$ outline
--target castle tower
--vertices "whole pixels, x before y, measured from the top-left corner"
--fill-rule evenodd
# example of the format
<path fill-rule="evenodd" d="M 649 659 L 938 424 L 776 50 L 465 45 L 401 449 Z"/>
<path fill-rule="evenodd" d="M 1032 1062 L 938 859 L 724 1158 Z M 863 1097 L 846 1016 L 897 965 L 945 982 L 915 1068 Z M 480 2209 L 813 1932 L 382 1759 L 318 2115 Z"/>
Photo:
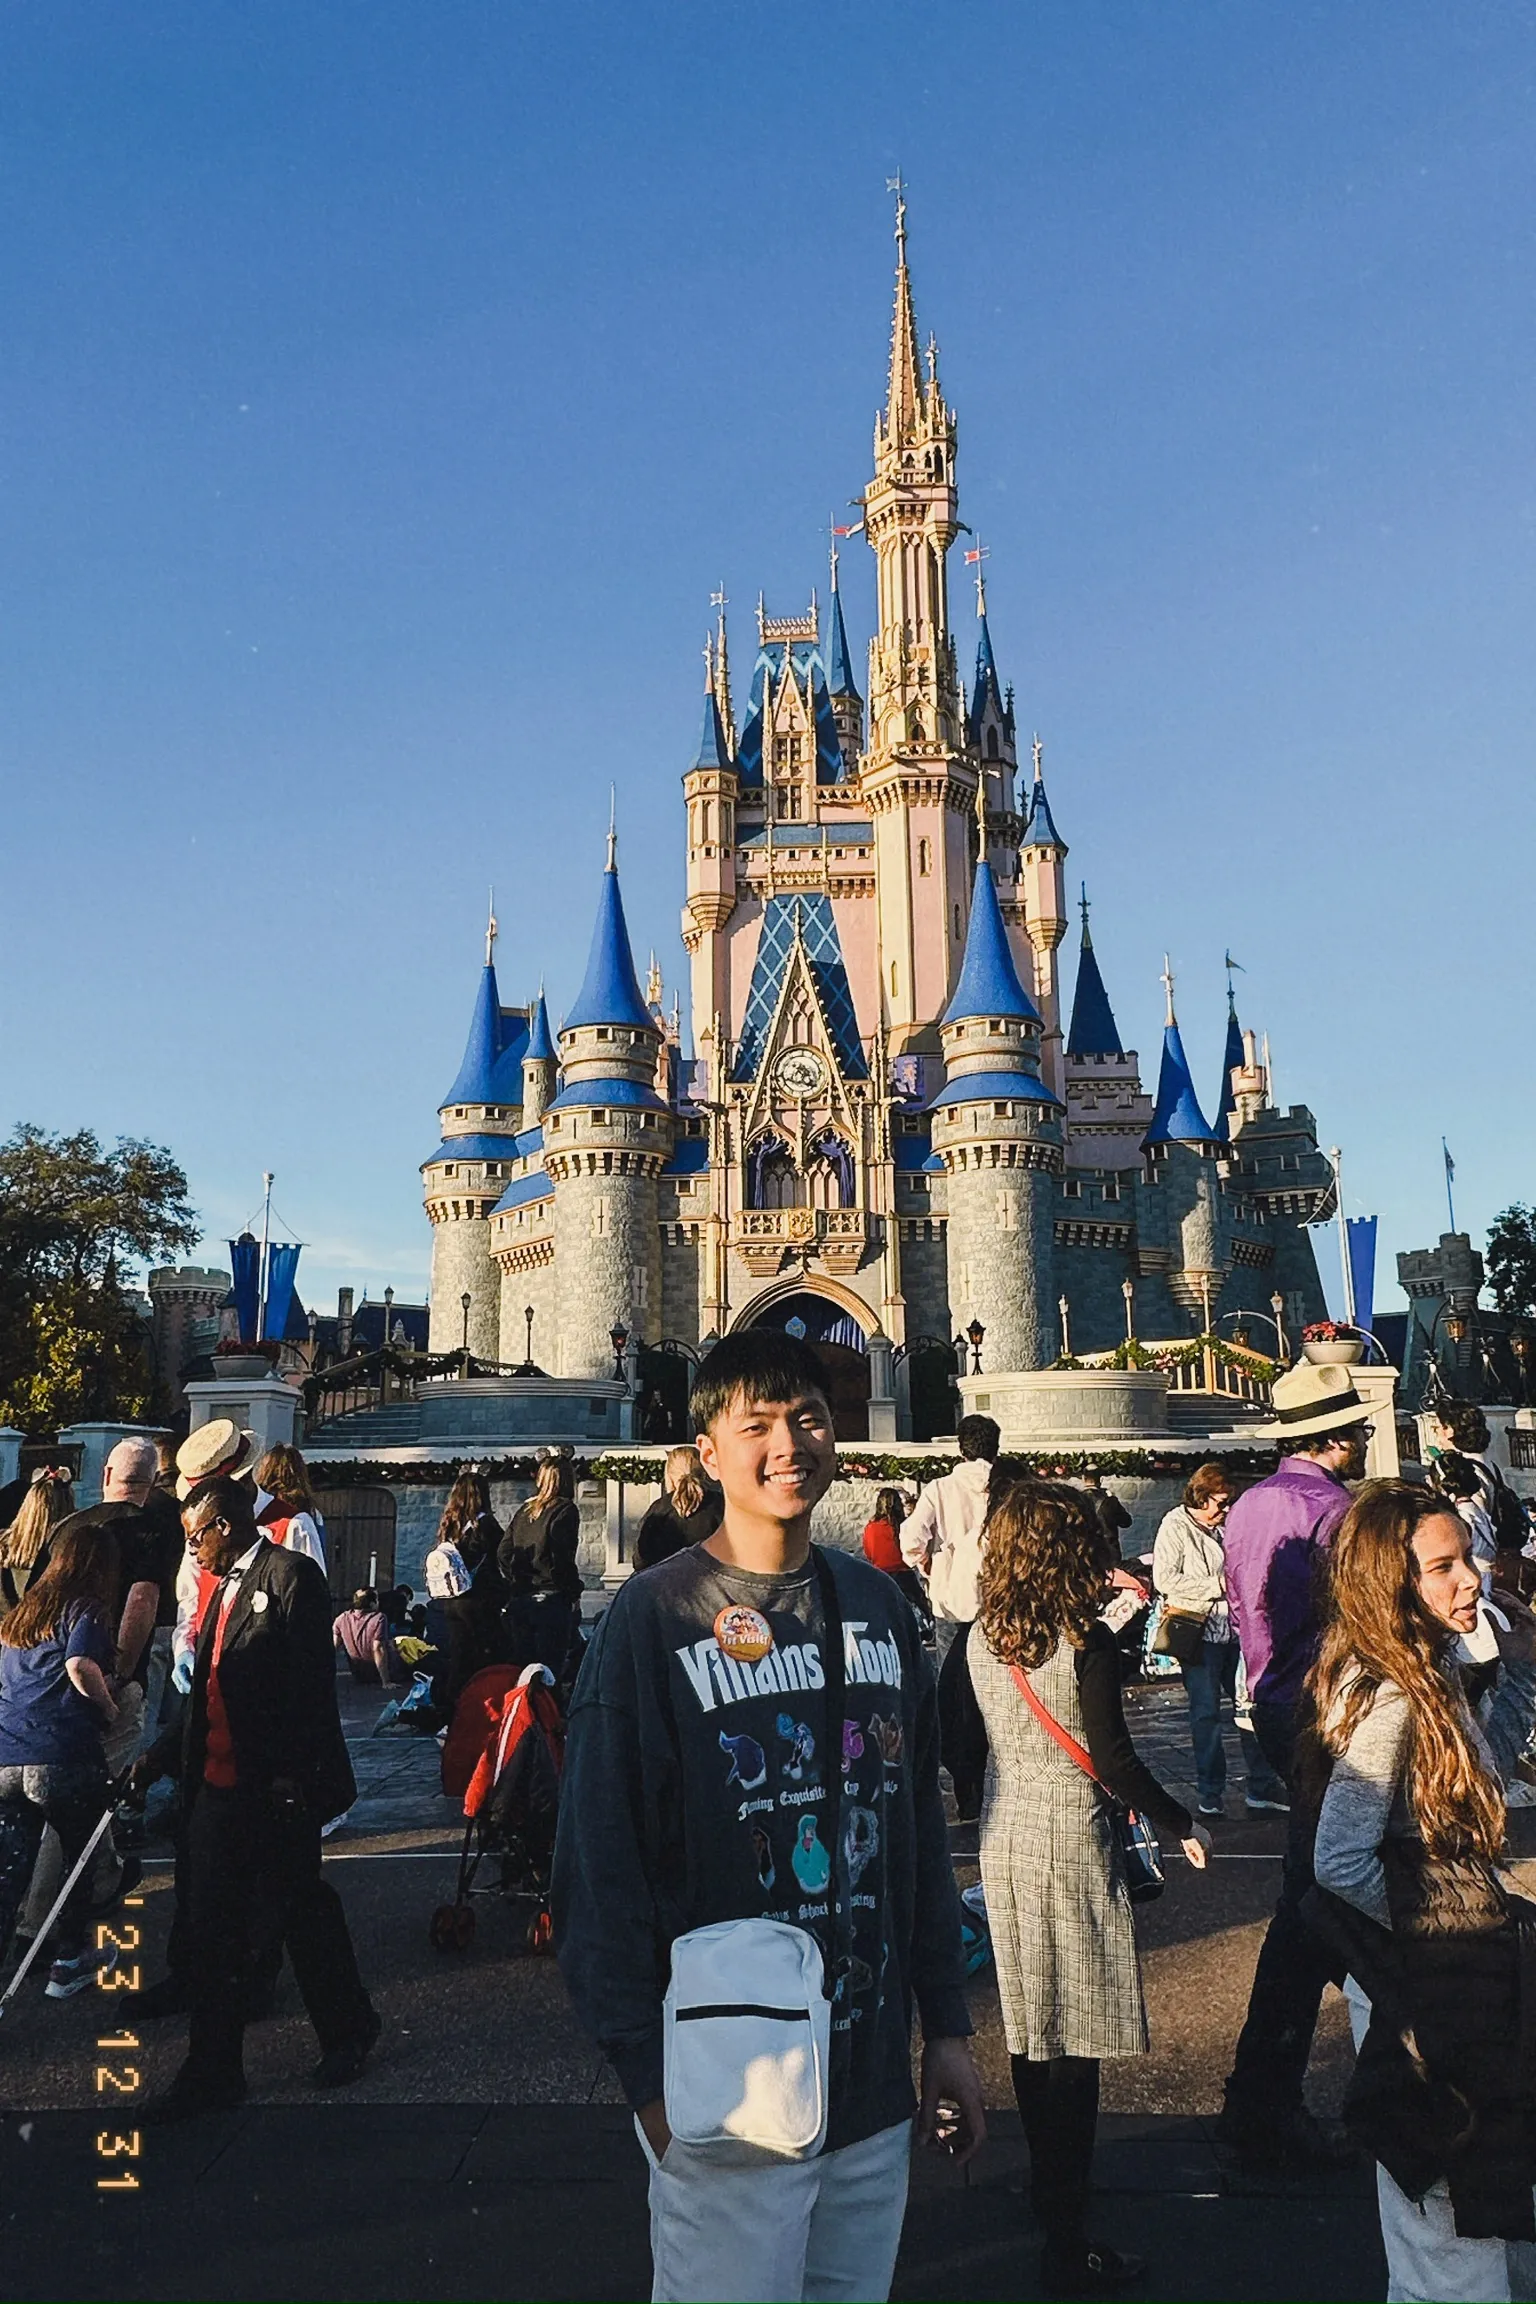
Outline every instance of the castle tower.
<path fill-rule="evenodd" d="M 979 1319 L 985 1329 L 984 1368 L 991 1374 L 1039 1368 L 1055 1357 L 1054 1216 L 1063 1156 L 1060 1104 L 1040 1077 L 1042 1017 L 1019 981 L 989 865 L 977 862 L 963 968 L 941 1025 L 947 1082 L 933 1103 L 933 1145 L 947 1173 L 949 1308 L 957 1326 Z"/>
<path fill-rule="evenodd" d="M 422 1167 L 426 1211 L 433 1228 L 429 1350 L 442 1353 L 459 1349 L 467 1333 L 462 1297 L 470 1296 L 467 1326 L 469 1349 L 491 1362 L 498 1357 L 500 1276 L 491 1254 L 489 1218 L 502 1193 L 522 1115 L 524 1088 L 523 1059 L 530 1035 L 526 1012 L 501 1007 L 494 964 L 497 927 L 493 913 L 487 927 L 486 953 L 461 1067 L 439 1111 L 442 1142 Z"/>
<path fill-rule="evenodd" d="M 556 1089 L 558 1061 L 550 1029 L 545 996 L 541 986 L 533 1011 L 529 1039 L 523 1062 L 523 1128 L 528 1131 L 539 1125 Z"/>
<path fill-rule="evenodd" d="M 559 1034 L 563 1086 L 544 1114 L 544 1164 L 554 1185 L 556 1258 L 560 1278 L 558 1375 L 606 1378 L 615 1365 L 609 1330 L 621 1324 L 635 1340 L 655 1340 L 661 1329 L 661 1264 L 657 1179 L 673 1148 L 674 1121 L 654 1087 L 661 1033 L 637 982 L 618 880 L 613 832 L 584 982 Z"/>
<path fill-rule="evenodd" d="M 1067 1167 L 1118 1173 L 1136 1168 L 1154 1112 L 1153 1100 L 1142 1091 L 1137 1052 L 1124 1050 L 1094 948 L 1089 923 L 1089 904 L 1084 886 L 1080 905 L 1082 920 L 1078 974 L 1064 1054 L 1065 1092 L 1068 1116 Z"/>
<path fill-rule="evenodd" d="M 965 714 L 948 614 L 946 556 L 959 527 L 955 472 L 957 425 L 939 387 L 936 350 L 930 346 L 927 377 L 921 372 L 906 252 L 905 204 L 898 191 L 896 289 L 887 402 L 875 425 L 873 478 L 863 497 L 864 532 L 877 558 L 878 623 L 869 654 L 869 748 L 861 764 L 860 791 L 875 823 L 878 965 L 892 1053 L 934 1043 L 930 1019 L 941 1013 L 961 958 L 970 886 L 975 775 L 965 756 Z"/>
<path fill-rule="evenodd" d="M 706 676 L 701 735 L 695 758 L 683 777 L 688 831 L 686 899 L 682 916 L 682 936 L 691 961 L 691 993 L 696 1041 L 704 1054 L 713 1046 L 715 1018 L 729 1016 L 728 948 L 723 932 L 736 907 L 736 816 L 740 779 L 726 717 L 730 710 L 723 603 L 715 651 L 705 648 Z"/>
<path fill-rule="evenodd" d="M 855 681 L 838 586 L 838 555 L 834 539 L 831 551 L 831 587 L 827 685 L 847 782 L 856 782 L 864 740 L 863 703 Z"/>
<path fill-rule="evenodd" d="M 1237 1094 L 1234 1082 L 1234 1072 L 1243 1069 L 1249 1060 L 1245 1052 L 1245 1036 L 1238 1021 L 1230 970 L 1233 964 L 1228 961 L 1228 1011 L 1221 1086 L 1215 1133 L 1225 1143 L 1232 1134 L 1231 1123 L 1236 1110 Z"/>
<path fill-rule="evenodd" d="M 1025 924 L 1033 950 L 1035 993 L 1042 1019 L 1043 1073 L 1054 1093 L 1062 1097 L 1065 1089 L 1057 951 L 1067 927 L 1064 869 L 1068 849 L 1054 825 L 1043 779 L 1042 748 L 1037 735 L 1033 748 L 1033 782 L 1029 810 L 1020 839 L 1020 875 Z"/>
<path fill-rule="evenodd" d="M 1230 1260 L 1228 1230 L 1220 1203 L 1219 1140 L 1199 1106 L 1174 1009 L 1173 976 L 1165 956 L 1163 979 L 1166 996 L 1164 1041 L 1153 1119 L 1144 1142 L 1148 1181 L 1161 1187 L 1154 1224 L 1150 1212 L 1139 1228 L 1143 1269 L 1162 1269 L 1172 1296 L 1188 1311 L 1204 1316 L 1207 1305 L 1214 1311 Z"/>
<path fill-rule="evenodd" d="M 978 563 L 976 578 L 978 635 L 975 675 L 967 719 L 967 735 L 978 760 L 984 787 L 988 860 L 1007 882 L 1012 880 L 1016 869 L 1015 780 L 1017 769 L 1016 728 L 1011 689 L 1006 697 L 1001 689 L 987 617 L 984 573 Z"/>

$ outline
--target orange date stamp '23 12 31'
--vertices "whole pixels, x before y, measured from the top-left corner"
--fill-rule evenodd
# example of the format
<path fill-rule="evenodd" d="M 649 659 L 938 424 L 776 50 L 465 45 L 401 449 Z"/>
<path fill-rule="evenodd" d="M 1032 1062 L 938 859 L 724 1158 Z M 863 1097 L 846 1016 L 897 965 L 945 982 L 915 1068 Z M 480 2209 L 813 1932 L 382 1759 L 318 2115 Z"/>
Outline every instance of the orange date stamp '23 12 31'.
<path fill-rule="evenodd" d="M 141 2046 L 136 2034 L 122 2029 L 95 2039 L 94 2101 L 112 2103 L 114 2121 L 127 2121 L 121 2100 L 137 2098 L 143 2088 L 141 2069 L 131 2058 Z M 97 1973 L 97 1987 L 105 1993 L 141 1989 L 141 1970 L 135 1957 L 141 1942 L 140 1923 L 126 1915 L 142 1910 L 142 1895 L 131 1895 L 124 1899 L 122 1919 L 97 1925 L 96 1938 L 98 1951 L 114 1950 L 119 1957 L 114 1967 Z M 95 2139 L 98 2193 L 131 2193 L 140 2190 L 140 2175 L 132 2164 L 141 2160 L 142 2129 L 124 2124 L 98 2129 Z"/>

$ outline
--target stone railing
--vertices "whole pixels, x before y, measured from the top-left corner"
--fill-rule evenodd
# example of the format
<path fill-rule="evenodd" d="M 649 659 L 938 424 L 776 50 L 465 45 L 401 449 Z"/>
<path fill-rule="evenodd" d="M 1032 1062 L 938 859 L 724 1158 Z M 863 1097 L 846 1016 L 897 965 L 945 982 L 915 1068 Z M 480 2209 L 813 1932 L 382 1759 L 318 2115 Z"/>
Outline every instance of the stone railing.
<path fill-rule="evenodd" d="M 1170 1394 L 1218 1395 L 1261 1408 L 1271 1405 L 1270 1372 L 1274 1363 L 1240 1346 L 1206 1337 L 1192 1341 L 1187 1338 L 1160 1341 L 1137 1339 L 1144 1365 L 1166 1373 Z M 1116 1352 L 1080 1355 L 1082 1366 L 1104 1368 L 1116 1363 Z"/>
<path fill-rule="evenodd" d="M 734 1222 L 732 1242 L 754 1276 L 768 1276 L 777 1271 L 786 1250 L 812 1250 L 830 1272 L 853 1272 L 862 1260 L 868 1238 L 869 1218 L 864 1210 L 794 1207 L 782 1209 L 741 1211 Z"/>

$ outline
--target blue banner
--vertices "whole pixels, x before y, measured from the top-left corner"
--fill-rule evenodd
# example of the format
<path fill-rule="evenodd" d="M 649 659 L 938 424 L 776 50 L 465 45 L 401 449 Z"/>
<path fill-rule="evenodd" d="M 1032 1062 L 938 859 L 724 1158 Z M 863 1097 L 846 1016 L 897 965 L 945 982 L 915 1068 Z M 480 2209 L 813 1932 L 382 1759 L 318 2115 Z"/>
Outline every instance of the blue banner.
<path fill-rule="evenodd" d="M 1373 1216 L 1346 1219 L 1349 1262 L 1353 1289 L 1356 1325 L 1364 1330 L 1371 1330 L 1374 1313 L 1374 1282 L 1378 1217 Z"/>
<path fill-rule="evenodd" d="M 250 1232 L 245 1232 L 229 1243 L 233 1278 L 232 1292 L 239 1322 L 239 1337 L 242 1342 L 253 1342 L 257 1340 L 260 1275 L 260 1244 Z"/>
<path fill-rule="evenodd" d="M 265 1327 L 263 1333 L 266 1338 L 280 1341 L 285 1337 L 293 1301 L 296 1270 L 300 1254 L 300 1243 L 269 1244 Z"/>

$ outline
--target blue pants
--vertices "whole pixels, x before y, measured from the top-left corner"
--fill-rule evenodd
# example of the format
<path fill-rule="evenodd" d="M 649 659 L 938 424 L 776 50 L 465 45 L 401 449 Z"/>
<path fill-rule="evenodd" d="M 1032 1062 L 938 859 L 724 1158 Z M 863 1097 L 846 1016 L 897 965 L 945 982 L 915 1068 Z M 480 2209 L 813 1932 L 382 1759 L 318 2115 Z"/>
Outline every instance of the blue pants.
<path fill-rule="evenodd" d="M 1222 1699 L 1233 1701 L 1239 1653 L 1237 1640 L 1217 1641 L 1206 1639 L 1198 1662 L 1180 1667 L 1187 1693 L 1199 1799 L 1214 1804 L 1223 1798 L 1226 1782 L 1226 1763 L 1221 1732 Z M 1257 1799 L 1286 1799 L 1285 1785 L 1264 1756 L 1255 1736 L 1243 1729 L 1239 1738 L 1247 1773 L 1247 1796 Z"/>

